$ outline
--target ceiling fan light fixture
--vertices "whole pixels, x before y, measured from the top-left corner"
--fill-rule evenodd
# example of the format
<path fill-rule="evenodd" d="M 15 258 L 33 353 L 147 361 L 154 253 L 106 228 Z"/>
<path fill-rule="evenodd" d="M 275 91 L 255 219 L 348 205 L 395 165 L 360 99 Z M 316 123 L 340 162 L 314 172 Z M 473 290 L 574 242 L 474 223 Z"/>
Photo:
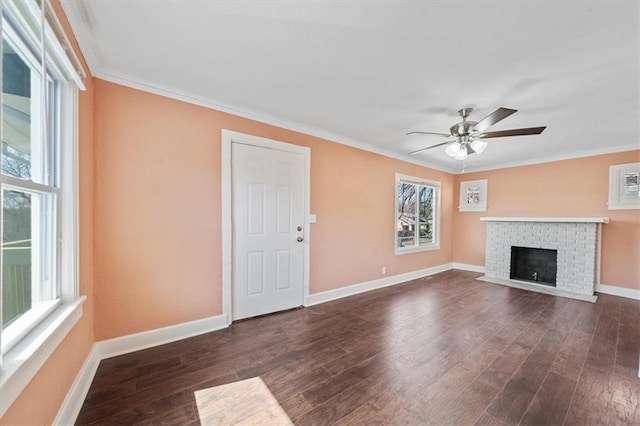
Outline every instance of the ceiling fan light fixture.
<path fill-rule="evenodd" d="M 476 153 L 471 146 L 470 143 L 467 142 L 465 146 L 466 152 L 469 155 L 474 154 Z"/>
<path fill-rule="evenodd" d="M 478 140 L 473 140 L 475 141 L 471 142 L 470 146 L 477 154 L 481 154 L 486 148 L 488 144 L 486 141 Z"/>
<path fill-rule="evenodd" d="M 445 149 L 446 154 L 451 157 L 455 157 L 460 150 L 461 152 L 461 146 L 459 142 L 455 142 L 451 144 Z"/>
<path fill-rule="evenodd" d="M 488 144 L 484 139 L 531 135 L 540 135 L 546 128 L 546 126 L 523 128 L 506 130 L 488 131 L 489 128 L 508 117 L 517 112 L 517 110 L 508 108 L 500 107 L 484 118 L 479 121 L 470 121 L 468 118 L 474 109 L 470 108 L 464 108 L 458 111 L 463 121 L 453 125 L 449 129 L 449 134 L 426 131 L 413 131 L 406 134 L 411 135 L 416 134 L 435 135 L 447 138 L 454 137 L 454 141 L 446 141 L 413 151 L 409 153 L 411 155 L 431 149 L 439 147 L 445 146 L 445 152 L 449 157 L 453 157 L 457 160 L 466 160 L 470 154 L 480 154 L 484 152 Z"/>
<path fill-rule="evenodd" d="M 466 160 L 468 156 L 467 151 L 466 149 L 459 149 L 455 155 L 454 158 L 457 160 Z"/>

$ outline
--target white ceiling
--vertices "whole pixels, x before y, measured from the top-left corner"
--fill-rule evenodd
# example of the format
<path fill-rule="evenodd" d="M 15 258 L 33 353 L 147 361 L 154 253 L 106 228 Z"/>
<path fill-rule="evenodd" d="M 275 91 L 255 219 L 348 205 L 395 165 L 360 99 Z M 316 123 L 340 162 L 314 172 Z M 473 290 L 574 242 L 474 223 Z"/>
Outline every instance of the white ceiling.
<path fill-rule="evenodd" d="M 640 148 L 640 3 L 636 1 L 432 1 L 428 2 L 296 1 L 81 1 L 63 0 L 63 5 L 93 74 L 100 78 L 182 98 L 227 111 L 449 171 L 460 172 L 464 164 L 445 155 L 443 146 L 409 158 L 407 152 L 443 141 L 437 137 L 405 137 L 410 130 L 445 132 L 458 121 L 457 109 L 468 106 L 477 108 L 471 119 L 478 121 L 501 105 L 520 111 L 496 125 L 492 130 L 548 125 L 543 135 L 491 139 L 485 153 L 468 157 L 465 168 L 471 171 Z"/>

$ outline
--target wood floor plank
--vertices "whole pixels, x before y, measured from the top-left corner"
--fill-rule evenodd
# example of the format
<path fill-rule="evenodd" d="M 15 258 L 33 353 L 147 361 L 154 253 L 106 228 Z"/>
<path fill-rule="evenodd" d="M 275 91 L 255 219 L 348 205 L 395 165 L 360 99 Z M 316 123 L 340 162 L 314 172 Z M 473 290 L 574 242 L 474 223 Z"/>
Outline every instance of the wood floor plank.
<path fill-rule="evenodd" d="M 616 353 L 614 369 L 615 374 L 630 380 L 639 378 L 638 370 L 640 362 L 640 329 L 636 326 L 626 323 L 620 322 L 618 332 L 618 338 L 616 346 Z"/>
<path fill-rule="evenodd" d="M 290 418 L 291 420 L 295 420 L 313 408 L 312 404 L 307 401 L 302 394 L 297 394 L 284 401 L 281 405 Z"/>
<path fill-rule="evenodd" d="M 192 404 L 184 405 L 177 408 L 166 413 L 162 413 L 158 415 L 152 416 L 139 422 L 133 424 L 137 426 L 146 426 L 165 425 L 169 426 L 174 425 L 193 425 L 200 424 L 198 417 L 196 407 Z"/>
<path fill-rule="evenodd" d="M 570 380 L 577 381 L 582 369 L 588 353 L 588 349 L 591 343 L 592 335 L 579 330 L 578 328 L 574 328 L 567 337 L 556 357 L 552 366 L 550 372 L 561 375 Z"/>
<path fill-rule="evenodd" d="M 436 412 L 435 415 L 429 417 L 430 423 L 440 425 L 462 425 L 473 424 L 483 413 L 488 405 L 492 402 L 499 391 L 495 388 L 479 381 L 474 381 L 450 403 Z"/>
<path fill-rule="evenodd" d="M 613 317 L 605 315 L 601 315 L 600 319 L 592 340 L 585 363 L 585 368 L 597 371 L 606 374 L 612 372 L 614 368 L 616 356 L 616 345 L 618 333 L 618 321 Z"/>
<path fill-rule="evenodd" d="M 185 406 L 190 406 L 193 400 L 189 392 L 181 391 L 176 393 L 160 397 L 145 404 L 137 403 L 134 408 L 125 409 L 121 408 L 120 411 L 106 418 L 100 418 L 93 421 L 94 424 L 133 424 L 161 416 L 165 414 L 170 416 L 169 412 L 183 408 Z"/>
<path fill-rule="evenodd" d="M 393 420 L 401 409 L 406 406 L 407 398 L 391 390 L 387 389 L 370 399 L 367 403 L 362 405 L 355 410 L 338 420 L 335 425 L 374 425 L 393 424 Z"/>
<path fill-rule="evenodd" d="M 498 419 L 487 412 L 485 411 L 481 416 L 474 424 L 476 426 L 509 426 L 508 424 Z"/>
<path fill-rule="evenodd" d="M 522 424 L 534 425 L 545 424 L 561 424 L 565 417 L 572 399 L 574 390 L 587 355 L 587 349 L 591 342 L 592 336 L 578 329 L 581 320 L 578 316 L 573 328 L 568 334 L 556 356 L 547 376 L 544 381 L 538 389 L 525 414 L 521 421 Z"/>
<path fill-rule="evenodd" d="M 329 425 L 334 424 L 368 402 L 373 396 L 382 393 L 386 389 L 385 382 L 381 377 L 374 375 L 364 379 L 351 386 L 315 407 L 296 420 L 296 424 L 303 425 Z"/>
<path fill-rule="evenodd" d="M 639 424 L 630 421 L 629 416 L 634 417 L 639 403 L 637 398 L 640 394 L 638 389 L 629 388 L 628 392 L 624 387 L 625 381 L 612 381 L 613 374 L 606 374 L 594 370 L 584 369 L 577 386 L 569 409 L 564 424 L 569 425 L 602 424 Z M 619 398 L 626 394 L 628 398 Z"/>
<path fill-rule="evenodd" d="M 311 370 L 292 371 L 284 366 L 280 366 L 277 372 L 274 369 L 274 373 L 261 376 L 275 397 L 280 401 L 284 401 L 293 396 L 329 378 L 330 374 L 322 368 L 315 368 Z"/>
<path fill-rule="evenodd" d="M 303 392 L 305 399 L 315 406 L 323 403 L 356 384 L 370 377 L 378 374 L 386 365 L 382 356 L 376 355 L 342 372 L 323 381 Z"/>
<path fill-rule="evenodd" d="M 194 401 L 193 392 L 199 389 L 235 382 L 238 378 L 234 371 L 216 378 L 207 380 L 197 380 L 192 382 L 186 381 L 184 386 L 175 388 L 159 387 L 148 388 L 131 394 L 127 393 L 118 394 L 98 403 L 89 404 L 85 403 L 77 420 L 77 424 L 101 424 L 105 422 L 121 424 L 127 424 L 131 423 L 130 419 L 138 419 L 142 421 L 144 417 L 153 412 L 153 407 L 166 404 L 165 399 L 169 401 L 172 408 L 183 402 L 190 405 Z M 159 370 L 156 374 L 163 374 Z M 187 398 L 184 402 L 181 397 Z"/>
<path fill-rule="evenodd" d="M 344 356 L 347 353 L 338 345 L 327 346 L 326 342 L 319 346 L 311 346 L 298 350 L 292 350 L 280 356 L 271 357 L 264 361 L 256 363 L 255 365 L 243 368 L 237 368 L 237 373 L 240 378 L 248 378 L 260 376 L 278 368 L 285 364 L 290 368 L 294 369 L 302 367 L 311 368 L 323 366 L 331 362 Z"/>
<path fill-rule="evenodd" d="M 477 281 L 477 273 L 449 271 L 433 276 L 307 308 L 290 311 L 234 323 L 229 328 L 102 361 L 77 420 L 77 424 L 200 424 L 195 392 L 259 376 L 295 424 L 385 425 L 408 424 L 477 424 L 502 426 L 510 424 L 640 424 L 640 381 L 635 377 L 640 346 L 640 302 L 604 294 L 595 305 Z M 244 420 L 251 422 L 268 419 L 258 411 Z M 242 418 L 230 412 L 226 419 Z"/>
<path fill-rule="evenodd" d="M 537 318 L 531 323 L 536 325 L 545 324 L 549 327 L 543 336 L 531 351 L 487 409 L 489 414 L 509 424 L 517 424 L 526 412 L 552 366 L 566 339 L 576 324 L 575 314 L 580 310 L 581 306 L 575 303 L 560 300 L 553 303 L 554 307 L 561 306 L 560 310 L 554 309 L 549 313 L 550 308 L 545 309 L 543 316 Z M 571 397 L 567 396 L 566 407 Z M 561 411 L 561 418 L 563 418 L 565 411 Z M 571 392 L 573 387 L 566 391 Z"/>
<path fill-rule="evenodd" d="M 558 425 L 562 424 L 571 401 L 574 389 L 576 385 L 576 380 L 572 380 L 555 373 L 550 372 L 546 377 L 526 411 L 524 416 L 520 422 L 523 425 Z"/>
<path fill-rule="evenodd" d="M 506 327 L 512 318 L 499 322 L 491 324 L 499 331 L 494 330 L 495 334 L 473 350 L 457 365 L 451 368 L 431 383 L 421 383 L 419 387 L 407 390 L 411 392 L 418 392 L 417 404 L 420 408 L 421 414 L 426 418 L 434 418 L 439 411 L 457 398 L 466 388 L 469 383 L 473 383 L 480 373 L 484 371 L 504 350 L 517 336 L 510 327 Z M 526 310 L 527 304 L 532 303 L 530 299 L 526 299 L 521 307 L 522 311 L 512 310 L 510 314 L 517 314 Z M 492 391 L 493 396 L 497 393 L 497 389 Z M 475 384 L 476 388 L 482 386 Z"/>
<path fill-rule="evenodd" d="M 482 382 L 497 389 L 501 389 L 508 381 L 521 364 L 526 358 L 539 339 L 543 336 L 544 330 L 539 327 L 533 327 L 531 328 L 526 328 L 515 341 L 506 348 L 478 378 Z"/>

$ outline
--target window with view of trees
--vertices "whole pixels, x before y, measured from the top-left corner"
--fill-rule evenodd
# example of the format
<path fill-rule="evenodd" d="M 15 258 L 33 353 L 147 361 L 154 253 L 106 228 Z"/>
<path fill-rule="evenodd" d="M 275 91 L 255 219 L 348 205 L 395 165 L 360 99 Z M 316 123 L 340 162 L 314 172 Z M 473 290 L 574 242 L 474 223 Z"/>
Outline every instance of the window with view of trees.
<path fill-rule="evenodd" d="M 1 5 L 1 107 L 0 196 L 2 233 L 0 299 L 0 418 L 82 316 L 83 297 L 78 294 L 78 183 L 77 178 L 78 90 L 84 89 L 82 66 L 69 44 L 49 2 L 38 0 L 2 0 Z"/>
<path fill-rule="evenodd" d="M 396 236 L 396 253 L 434 249 L 439 248 L 438 234 L 439 224 L 439 197 L 440 183 L 422 179 L 398 175 L 396 179 L 396 214 L 395 218 Z"/>
<path fill-rule="evenodd" d="M 75 155 L 77 120 L 76 106 L 78 89 L 82 84 L 74 67 L 42 12 L 47 3 L 30 1 L 3 1 L 1 35 L 2 56 L 1 153 L 2 254 L 2 268 L 0 316 L 0 347 L 3 355 L 63 305 L 78 300 L 76 273 L 76 207 L 77 189 Z"/>
<path fill-rule="evenodd" d="M 55 134 L 56 122 L 45 117 L 45 102 L 56 105 L 55 79 L 50 74 L 44 77 L 39 59 L 29 51 L 15 32 L 3 33 L 2 50 L 2 198 L 3 213 L 2 270 L 2 329 L 7 330 L 24 314 L 56 299 L 58 295 L 54 273 L 55 246 L 54 241 L 58 181 L 55 171 L 58 146 Z"/>

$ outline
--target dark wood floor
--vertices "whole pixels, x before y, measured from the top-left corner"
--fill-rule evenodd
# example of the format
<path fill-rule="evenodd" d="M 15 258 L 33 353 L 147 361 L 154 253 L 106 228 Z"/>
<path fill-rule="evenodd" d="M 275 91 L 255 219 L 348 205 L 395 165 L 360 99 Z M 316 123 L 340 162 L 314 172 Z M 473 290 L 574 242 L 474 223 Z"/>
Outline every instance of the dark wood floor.
<path fill-rule="evenodd" d="M 295 423 L 303 425 L 341 424 L 372 424 L 497 425 L 510 424 L 543 425 L 640 424 L 640 380 L 638 374 L 640 343 L 640 302 L 601 294 L 596 304 L 571 300 L 475 281 L 476 274 L 452 270 L 438 275 L 312 307 L 236 323 L 227 329 L 102 361 L 78 419 L 78 424 L 199 424 L 194 391 L 259 376 Z"/>

